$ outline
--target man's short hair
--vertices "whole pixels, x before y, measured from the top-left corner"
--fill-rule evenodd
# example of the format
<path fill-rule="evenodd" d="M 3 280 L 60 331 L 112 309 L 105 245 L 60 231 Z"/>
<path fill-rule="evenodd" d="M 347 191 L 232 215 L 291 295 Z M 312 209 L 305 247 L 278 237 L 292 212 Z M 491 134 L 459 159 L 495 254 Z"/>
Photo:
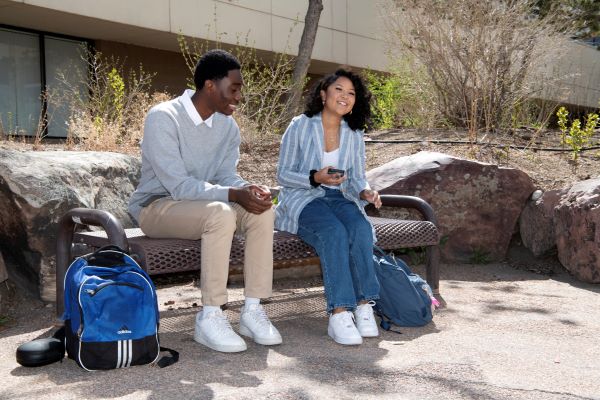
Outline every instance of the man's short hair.
<path fill-rule="evenodd" d="M 227 76 L 230 70 L 237 70 L 241 69 L 240 64 L 236 57 L 226 51 L 218 49 L 214 49 L 207 52 L 199 59 L 194 71 L 194 83 L 197 90 L 201 90 L 204 86 L 205 80 L 219 80 Z"/>

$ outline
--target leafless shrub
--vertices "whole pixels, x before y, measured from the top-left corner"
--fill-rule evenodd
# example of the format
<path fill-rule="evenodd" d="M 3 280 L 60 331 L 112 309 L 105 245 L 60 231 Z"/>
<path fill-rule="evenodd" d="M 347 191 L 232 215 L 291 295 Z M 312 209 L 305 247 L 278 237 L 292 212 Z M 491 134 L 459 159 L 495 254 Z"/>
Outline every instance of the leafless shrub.
<path fill-rule="evenodd" d="M 540 88 L 533 85 L 535 68 L 550 57 L 556 59 L 558 55 L 547 47 L 556 43 L 553 38 L 557 37 L 557 27 L 550 24 L 549 20 L 532 17 L 532 1 L 526 0 L 486 1 L 470 0 L 388 0 L 384 3 L 386 30 L 396 51 L 412 53 L 426 68 L 436 90 L 438 99 L 436 103 L 449 122 L 469 129 L 471 140 L 476 140 L 478 130 L 493 131 L 511 126 L 514 122 L 515 110 L 523 104 L 526 98 L 533 97 Z"/>
<path fill-rule="evenodd" d="M 57 109 L 66 107 L 69 111 L 67 145 L 70 149 L 76 147 L 86 150 L 135 152 L 143 134 L 143 122 L 148 109 L 159 102 L 168 99 L 168 95 L 161 93 L 150 95 L 148 91 L 154 74 L 147 73 L 140 64 L 139 70 L 125 70 L 123 62 L 113 57 L 107 57 L 83 47 L 80 56 L 85 60 L 87 69 L 71 68 L 69 73 L 76 76 L 67 76 L 65 72 L 59 72 L 57 78 L 59 85 L 46 93 L 48 101 Z"/>

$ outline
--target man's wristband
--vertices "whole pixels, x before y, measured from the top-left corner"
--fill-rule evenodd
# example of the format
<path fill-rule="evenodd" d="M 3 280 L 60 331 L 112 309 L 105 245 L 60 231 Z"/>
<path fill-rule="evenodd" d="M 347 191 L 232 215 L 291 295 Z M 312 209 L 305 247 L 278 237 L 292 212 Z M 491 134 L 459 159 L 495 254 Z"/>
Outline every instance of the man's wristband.
<path fill-rule="evenodd" d="M 310 185 L 314 187 L 317 187 L 321 185 L 320 183 L 316 182 L 314 176 L 317 172 L 317 170 L 310 170 L 309 179 Z"/>

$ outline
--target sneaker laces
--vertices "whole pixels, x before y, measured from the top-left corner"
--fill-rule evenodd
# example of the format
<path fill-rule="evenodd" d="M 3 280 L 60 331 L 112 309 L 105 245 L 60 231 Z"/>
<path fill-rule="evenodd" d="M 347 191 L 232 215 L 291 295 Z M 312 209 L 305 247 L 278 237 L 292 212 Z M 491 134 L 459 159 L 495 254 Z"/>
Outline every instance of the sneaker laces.
<path fill-rule="evenodd" d="M 212 320 L 213 326 L 217 329 L 215 329 L 220 335 L 229 334 L 233 333 L 233 329 L 229 321 L 226 316 L 222 310 L 217 310 L 206 314 L 202 316 L 202 319 L 208 319 Z"/>
<path fill-rule="evenodd" d="M 351 328 L 355 326 L 355 320 L 354 316 L 351 312 L 346 311 L 333 315 L 335 316 L 339 315 L 339 317 L 335 318 L 337 324 L 344 326 L 346 328 Z"/>
<path fill-rule="evenodd" d="M 250 305 L 246 310 L 245 308 L 245 312 L 249 315 L 261 326 L 270 326 L 271 323 L 264 309 L 261 304 Z"/>
<path fill-rule="evenodd" d="M 367 320 L 369 320 L 374 316 L 373 309 L 376 303 L 372 300 L 369 300 L 367 303 L 361 304 L 356 308 L 356 315 L 358 319 Z M 365 306 L 370 306 L 368 307 Z"/>

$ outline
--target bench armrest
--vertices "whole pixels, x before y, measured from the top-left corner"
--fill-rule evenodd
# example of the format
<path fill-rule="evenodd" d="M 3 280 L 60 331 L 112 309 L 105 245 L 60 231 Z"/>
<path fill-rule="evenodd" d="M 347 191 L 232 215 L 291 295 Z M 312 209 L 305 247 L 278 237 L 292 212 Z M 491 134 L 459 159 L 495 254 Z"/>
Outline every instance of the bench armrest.
<path fill-rule="evenodd" d="M 98 226 L 103 228 L 106 232 L 110 243 L 119 247 L 128 252 L 129 248 L 128 242 L 122 225 L 118 219 L 110 213 L 105 211 L 85 208 L 76 208 L 69 211 L 59 220 L 57 240 L 56 259 L 56 306 L 58 318 L 62 315 L 64 304 L 64 278 L 66 270 L 72 259 L 72 248 L 74 232 L 77 225 L 92 226 Z"/>
<path fill-rule="evenodd" d="M 431 206 L 425 201 L 419 197 L 403 195 L 381 195 L 382 205 L 390 207 L 413 209 L 417 210 L 422 216 L 424 220 L 432 223 L 439 229 L 437 218 Z M 446 303 L 440 295 L 439 286 L 439 266 L 440 252 L 438 244 L 433 246 L 427 246 L 426 253 L 426 279 L 432 289 L 433 293 L 442 304 Z"/>
<path fill-rule="evenodd" d="M 432 222 L 434 225 L 438 226 L 437 218 L 431 206 L 424 200 L 418 197 L 403 195 L 393 195 L 381 194 L 382 205 L 384 206 L 400 208 L 408 208 L 415 209 L 423 216 L 424 220 Z"/>

